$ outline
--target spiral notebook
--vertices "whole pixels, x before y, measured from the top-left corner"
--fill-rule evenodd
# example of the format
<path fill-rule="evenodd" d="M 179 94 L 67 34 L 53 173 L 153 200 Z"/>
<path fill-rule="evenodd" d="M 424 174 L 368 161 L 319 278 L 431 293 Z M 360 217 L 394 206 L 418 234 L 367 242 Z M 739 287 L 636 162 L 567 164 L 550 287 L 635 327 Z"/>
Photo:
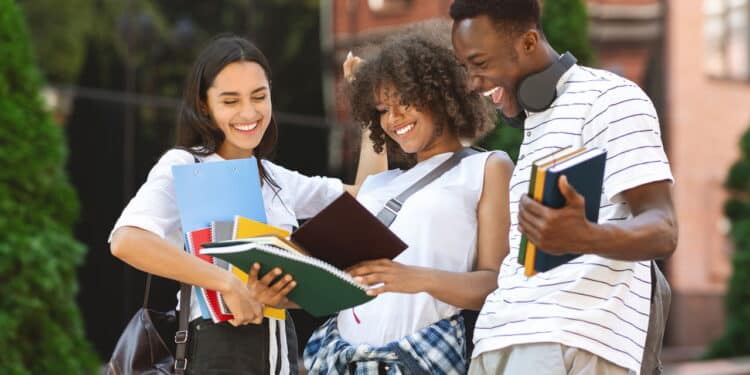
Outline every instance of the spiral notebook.
<path fill-rule="evenodd" d="M 330 315 L 342 310 L 365 303 L 375 297 L 366 295 L 366 287 L 355 282 L 352 277 L 343 271 L 321 260 L 301 254 L 288 251 L 282 248 L 268 244 L 248 242 L 243 244 L 236 241 L 229 241 L 225 243 L 218 242 L 207 244 L 201 253 L 222 259 L 241 269 L 249 269 L 254 262 L 261 264 L 261 275 L 277 267 L 294 276 L 297 285 L 286 297 L 314 316 L 319 317 Z"/>
<path fill-rule="evenodd" d="M 182 230 L 186 235 L 186 245 L 188 242 L 187 233 L 207 228 L 214 221 L 233 221 L 234 215 L 241 215 L 265 223 L 266 217 L 256 158 L 238 159 L 176 165 L 172 167 L 176 199 L 179 211 Z M 203 319 L 211 319 L 212 317 L 206 303 L 199 300 Z"/>

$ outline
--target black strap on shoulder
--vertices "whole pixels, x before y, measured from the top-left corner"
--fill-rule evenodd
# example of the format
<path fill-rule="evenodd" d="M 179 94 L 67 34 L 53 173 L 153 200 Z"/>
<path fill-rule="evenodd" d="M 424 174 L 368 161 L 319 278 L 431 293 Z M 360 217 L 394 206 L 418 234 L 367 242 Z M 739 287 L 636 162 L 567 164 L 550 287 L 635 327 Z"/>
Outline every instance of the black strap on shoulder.
<path fill-rule="evenodd" d="M 467 147 L 457 151 L 449 158 L 397 196 L 389 200 L 377 215 L 377 218 L 388 227 L 395 220 L 406 199 L 427 185 L 441 176 L 446 172 L 456 166 L 465 157 L 485 150 L 473 147 Z"/>
<path fill-rule="evenodd" d="M 189 284 L 181 283 L 180 296 L 180 305 L 178 317 L 178 329 L 175 334 L 174 340 L 176 344 L 174 367 L 174 375 L 184 375 L 187 368 L 187 362 L 188 360 L 186 356 L 188 336 L 189 336 L 188 329 L 190 309 L 190 304 L 192 288 Z M 196 155 L 192 155 L 196 164 L 201 162 Z"/>
<path fill-rule="evenodd" d="M 178 318 L 178 328 L 174 338 L 176 345 L 174 368 L 174 375 L 183 375 L 187 368 L 187 360 L 186 355 L 188 336 L 188 323 L 190 311 L 190 303 L 192 287 L 186 283 L 181 283 L 180 296 L 180 306 Z"/>

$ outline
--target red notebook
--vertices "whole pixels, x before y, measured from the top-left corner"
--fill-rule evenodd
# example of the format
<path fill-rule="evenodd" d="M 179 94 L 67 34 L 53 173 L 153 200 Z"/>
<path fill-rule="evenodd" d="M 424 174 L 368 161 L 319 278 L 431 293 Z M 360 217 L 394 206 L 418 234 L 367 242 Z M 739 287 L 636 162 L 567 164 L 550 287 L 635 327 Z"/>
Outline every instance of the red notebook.
<path fill-rule="evenodd" d="M 233 319 L 233 315 L 222 313 L 217 291 L 200 288 L 196 288 L 198 291 L 198 298 L 204 300 L 202 301 L 207 308 L 209 316 L 203 318 L 210 318 L 216 323 Z M 211 227 L 193 231 L 188 233 L 188 246 L 194 255 L 207 262 L 213 264 L 213 257 L 201 254 L 202 249 L 204 244 L 212 241 L 211 232 Z"/>

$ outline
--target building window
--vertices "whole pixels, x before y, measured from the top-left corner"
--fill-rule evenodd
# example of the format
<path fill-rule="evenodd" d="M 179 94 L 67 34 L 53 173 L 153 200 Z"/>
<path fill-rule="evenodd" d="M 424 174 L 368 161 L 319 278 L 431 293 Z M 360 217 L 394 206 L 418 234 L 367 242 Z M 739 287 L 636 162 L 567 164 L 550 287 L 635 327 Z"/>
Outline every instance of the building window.
<path fill-rule="evenodd" d="M 705 65 L 706 73 L 713 77 L 740 80 L 748 80 L 750 76 L 750 43 L 748 21 L 750 14 L 750 0 L 704 0 L 704 11 L 705 21 L 704 34 L 706 46 Z"/>
<path fill-rule="evenodd" d="M 378 15 L 400 15 L 404 13 L 412 6 L 413 0 L 367 0 L 368 8 L 373 12 Z"/>

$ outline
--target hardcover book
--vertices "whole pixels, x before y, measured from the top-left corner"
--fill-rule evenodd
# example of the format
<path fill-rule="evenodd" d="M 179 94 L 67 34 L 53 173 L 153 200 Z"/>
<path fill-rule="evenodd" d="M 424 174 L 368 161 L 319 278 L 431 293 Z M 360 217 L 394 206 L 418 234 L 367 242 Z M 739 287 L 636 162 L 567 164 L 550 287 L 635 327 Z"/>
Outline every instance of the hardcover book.
<path fill-rule="evenodd" d="M 605 150 L 594 148 L 580 148 L 574 150 L 566 149 L 541 160 L 535 168 L 530 189 L 533 193 L 533 198 L 549 208 L 560 208 L 564 206 L 566 201 L 559 189 L 559 177 L 565 174 L 569 183 L 585 200 L 585 211 L 587 220 L 596 223 L 598 218 L 605 164 L 607 155 Z M 538 248 L 528 240 L 522 238 L 519 250 L 519 260 L 524 266 L 526 276 L 531 276 L 538 272 L 545 272 L 569 261 L 581 255 L 575 254 L 551 255 Z M 521 251 L 525 252 L 522 260 Z"/>

